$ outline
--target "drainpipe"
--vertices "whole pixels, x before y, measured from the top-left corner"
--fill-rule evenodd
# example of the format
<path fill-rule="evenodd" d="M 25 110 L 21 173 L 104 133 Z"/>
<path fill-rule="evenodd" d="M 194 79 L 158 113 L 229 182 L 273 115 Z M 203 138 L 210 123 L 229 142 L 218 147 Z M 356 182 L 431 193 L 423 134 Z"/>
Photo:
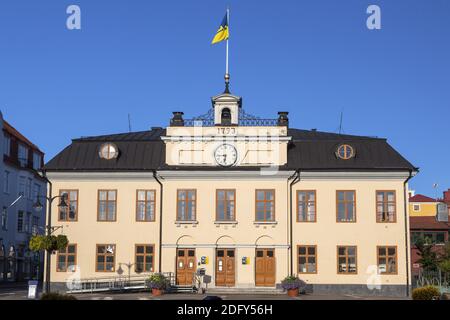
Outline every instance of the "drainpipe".
<path fill-rule="evenodd" d="M 405 235 L 406 257 L 406 296 L 409 297 L 410 293 L 410 289 L 409 284 L 410 280 L 409 269 L 409 247 L 408 242 L 409 244 L 408 229 L 408 218 L 407 197 L 407 192 L 406 187 L 408 182 L 413 176 L 412 171 L 413 173 L 413 170 L 409 170 L 409 174 L 408 178 L 404 181 L 404 211 Z"/>
<path fill-rule="evenodd" d="M 163 205 L 163 185 L 162 183 L 157 176 L 157 174 L 156 170 L 152 170 L 154 178 L 160 186 L 160 192 L 159 219 L 159 253 L 158 268 L 158 272 L 161 273 L 162 271 L 162 225 Z"/>
<path fill-rule="evenodd" d="M 293 276 L 293 222 L 293 215 L 292 194 L 292 186 L 300 181 L 300 170 L 297 169 L 293 176 L 289 177 L 288 181 L 295 177 L 290 183 L 289 188 L 289 218 L 290 222 L 289 239 L 290 246 L 289 265 L 289 274 Z"/>

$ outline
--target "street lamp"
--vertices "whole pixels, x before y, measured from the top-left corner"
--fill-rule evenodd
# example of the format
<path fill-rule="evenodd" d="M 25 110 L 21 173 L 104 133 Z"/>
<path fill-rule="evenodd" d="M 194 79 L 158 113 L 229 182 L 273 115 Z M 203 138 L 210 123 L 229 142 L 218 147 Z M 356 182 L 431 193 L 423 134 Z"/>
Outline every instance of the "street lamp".
<path fill-rule="evenodd" d="M 47 236 L 49 236 L 56 230 L 61 227 L 52 227 L 51 222 L 51 214 L 52 205 L 53 201 L 59 198 L 60 200 L 58 206 L 61 210 L 69 207 L 66 201 L 68 195 L 64 194 L 60 196 L 49 197 L 47 196 L 37 196 L 36 202 L 33 206 L 33 209 L 37 212 L 42 212 L 43 206 L 40 201 L 40 197 L 46 200 L 48 204 L 48 223 L 46 227 L 47 232 Z M 46 251 L 46 263 L 45 290 L 46 294 L 50 292 L 50 274 L 51 270 L 50 266 L 51 260 L 51 252 Z"/>

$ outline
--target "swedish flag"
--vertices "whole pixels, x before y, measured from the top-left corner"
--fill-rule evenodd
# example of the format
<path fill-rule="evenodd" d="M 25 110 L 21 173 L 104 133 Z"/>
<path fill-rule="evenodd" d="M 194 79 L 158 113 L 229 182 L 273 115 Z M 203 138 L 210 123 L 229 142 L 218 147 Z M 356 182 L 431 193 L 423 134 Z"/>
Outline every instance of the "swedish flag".
<path fill-rule="evenodd" d="M 227 12 L 217 32 L 212 41 L 212 44 L 227 40 L 229 37 L 229 29 L 228 12 Z"/>

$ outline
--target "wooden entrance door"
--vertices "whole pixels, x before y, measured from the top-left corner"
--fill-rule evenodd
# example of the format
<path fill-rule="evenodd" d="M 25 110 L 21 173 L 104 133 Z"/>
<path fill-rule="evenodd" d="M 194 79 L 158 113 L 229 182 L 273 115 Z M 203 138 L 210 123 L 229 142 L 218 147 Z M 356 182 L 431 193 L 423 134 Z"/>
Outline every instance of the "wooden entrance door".
<path fill-rule="evenodd" d="M 177 249 L 177 273 L 176 280 L 177 278 L 176 285 L 193 285 L 193 277 L 196 270 L 196 264 L 195 249 Z"/>
<path fill-rule="evenodd" d="M 271 287 L 275 286 L 275 249 L 256 249 L 255 276 L 255 286 Z"/>
<path fill-rule="evenodd" d="M 216 286 L 231 287 L 235 286 L 235 249 L 216 249 Z"/>

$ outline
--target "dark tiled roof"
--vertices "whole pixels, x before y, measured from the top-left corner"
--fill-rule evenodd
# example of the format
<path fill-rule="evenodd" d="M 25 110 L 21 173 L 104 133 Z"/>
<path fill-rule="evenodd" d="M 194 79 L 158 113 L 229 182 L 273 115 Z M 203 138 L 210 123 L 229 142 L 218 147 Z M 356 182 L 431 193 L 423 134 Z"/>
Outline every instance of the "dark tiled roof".
<path fill-rule="evenodd" d="M 299 169 L 306 170 L 415 170 L 414 166 L 404 158 L 383 139 L 371 137 L 345 135 L 323 132 L 294 129 L 289 129 L 287 134 L 293 138 L 288 147 L 288 164 L 280 168 L 287 170 Z M 154 169 L 193 170 L 218 170 L 218 167 L 208 168 L 203 167 L 167 166 L 165 162 L 165 148 L 161 136 L 165 135 L 165 130 L 161 128 L 157 128 L 147 131 L 107 135 L 74 139 L 71 144 L 46 164 L 45 168 L 50 171 L 92 170 L 150 170 Z M 108 141 L 116 143 L 120 151 L 119 157 L 115 160 L 104 160 L 98 157 L 98 151 L 101 144 Z M 349 160 L 338 159 L 335 154 L 336 148 L 342 143 L 347 143 L 354 147 L 356 153 L 355 157 Z M 235 167 L 230 170 L 255 169 L 244 167 Z"/>
<path fill-rule="evenodd" d="M 413 230 L 443 230 L 450 229 L 450 223 L 446 222 L 437 221 L 435 217 L 433 216 L 412 216 L 414 217 L 410 217 L 410 229 Z"/>
<path fill-rule="evenodd" d="M 432 198 L 426 196 L 424 195 L 418 194 L 414 196 L 409 198 L 409 202 L 436 202 L 436 200 Z"/>
<path fill-rule="evenodd" d="M 32 149 L 42 154 L 44 154 L 39 148 L 39 147 L 34 144 L 9 123 L 5 120 L 3 120 L 3 128 L 6 132 L 20 141 L 25 144 Z"/>

